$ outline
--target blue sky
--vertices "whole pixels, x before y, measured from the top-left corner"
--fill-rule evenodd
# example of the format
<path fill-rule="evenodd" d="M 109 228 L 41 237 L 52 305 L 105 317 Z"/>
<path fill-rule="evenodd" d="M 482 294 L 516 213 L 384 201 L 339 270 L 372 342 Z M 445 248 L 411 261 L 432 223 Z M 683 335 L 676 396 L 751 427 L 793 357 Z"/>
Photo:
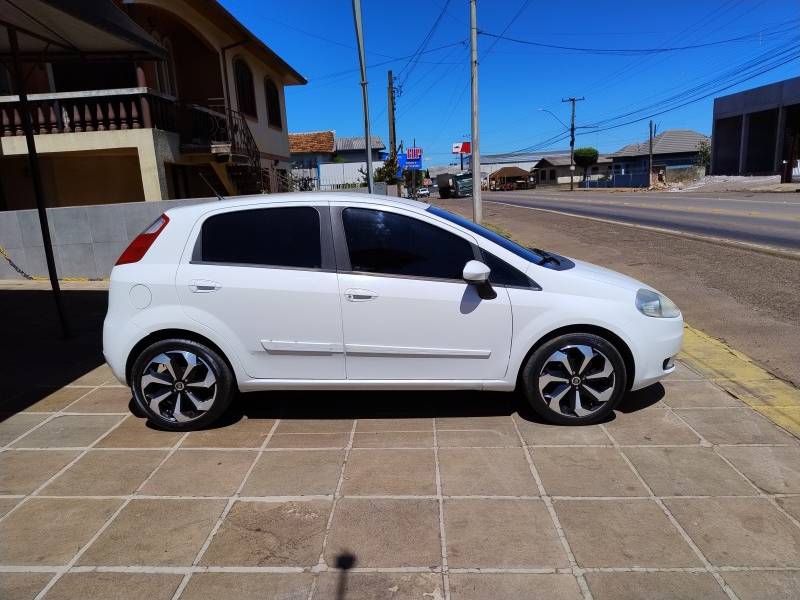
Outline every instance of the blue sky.
<path fill-rule="evenodd" d="M 577 125 L 601 124 L 602 131 L 582 130 L 575 145 L 593 145 L 604 153 L 647 137 L 647 120 L 613 127 L 674 106 L 776 64 L 784 57 L 787 63 L 717 95 L 800 75 L 800 45 L 800 0 L 672 0 L 666 3 L 648 3 L 620 0 L 604 4 L 545 2 L 533 0 L 478 0 L 478 29 L 519 41 L 479 35 L 481 153 L 568 147 L 568 142 L 557 139 L 564 129 L 552 115 L 536 109 L 546 108 L 568 123 L 570 107 L 560 101 L 563 96 L 586 96 L 586 100 L 577 104 Z M 388 142 L 386 82 L 389 67 L 399 76 L 403 91 L 397 102 L 397 139 L 424 147 L 426 164 L 448 164 L 450 143 L 469 138 L 470 124 L 469 61 L 469 0 L 407 0 L 403 2 L 363 0 L 366 51 L 368 71 L 372 132 Z M 363 135 L 362 110 L 352 11 L 350 0 L 220 0 L 226 8 L 310 81 L 307 85 L 286 88 L 287 117 L 290 131 L 334 129 L 338 135 Z M 652 118 L 660 129 L 689 128 L 710 134 L 713 96 Z M 648 54 L 607 51 L 673 48 L 713 43 L 706 47 Z M 446 10 L 416 63 L 409 62 L 445 6 Z M 526 42 L 592 50 L 588 52 L 532 45 Z"/>

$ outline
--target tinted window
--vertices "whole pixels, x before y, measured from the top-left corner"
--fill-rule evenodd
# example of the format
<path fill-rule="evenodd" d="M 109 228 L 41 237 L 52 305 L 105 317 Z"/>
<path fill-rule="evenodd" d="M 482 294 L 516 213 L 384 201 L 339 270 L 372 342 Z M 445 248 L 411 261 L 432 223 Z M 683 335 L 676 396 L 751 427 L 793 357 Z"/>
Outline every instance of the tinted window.
<path fill-rule="evenodd" d="M 364 272 L 455 279 L 462 279 L 464 265 L 475 257 L 469 242 L 440 228 L 416 219 L 393 213 L 367 209 L 349 208 L 342 213 L 352 270 Z"/>
<path fill-rule="evenodd" d="M 320 220 L 318 211 L 311 207 L 286 207 L 229 212 L 209 217 L 203 225 L 201 236 L 201 255 L 204 262 L 234 263 L 304 268 L 321 268 Z"/>
<path fill-rule="evenodd" d="M 526 275 L 514 267 L 497 257 L 484 250 L 483 255 L 485 263 L 490 269 L 490 282 L 493 284 L 528 288 L 532 287 L 531 283 Z"/>

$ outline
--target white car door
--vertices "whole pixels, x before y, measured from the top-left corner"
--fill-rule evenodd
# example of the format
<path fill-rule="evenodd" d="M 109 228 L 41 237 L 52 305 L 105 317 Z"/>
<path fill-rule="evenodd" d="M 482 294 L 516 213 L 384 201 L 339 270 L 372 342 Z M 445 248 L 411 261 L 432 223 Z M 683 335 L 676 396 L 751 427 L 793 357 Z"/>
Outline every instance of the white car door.
<path fill-rule="evenodd" d="M 334 227 L 348 379 L 387 380 L 498 380 L 504 377 L 508 363 L 512 325 L 510 302 L 507 290 L 499 286 L 493 298 L 482 298 L 478 288 L 463 281 L 462 274 L 466 262 L 480 257 L 473 239 L 455 228 L 425 220 L 422 215 L 399 208 L 339 205 L 333 204 L 331 211 Z"/>
<path fill-rule="evenodd" d="M 190 260 L 182 261 L 177 274 L 176 285 L 180 301 L 187 315 L 224 336 L 237 351 L 248 375 L 254 378 L 277 379 L 345 379 L 345 371 L 338 285 L 333 254 L 328 205 L 302 206 L 292 203 L 215 212 L 203 221 Z"/>

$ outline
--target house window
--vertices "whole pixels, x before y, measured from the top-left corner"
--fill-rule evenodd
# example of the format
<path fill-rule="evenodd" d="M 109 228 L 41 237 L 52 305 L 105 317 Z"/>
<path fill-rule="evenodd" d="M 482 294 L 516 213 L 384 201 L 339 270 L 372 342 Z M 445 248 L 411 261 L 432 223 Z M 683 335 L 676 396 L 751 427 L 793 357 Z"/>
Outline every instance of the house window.
<path fill-rule="evenodd" d="M 234 60 L 234 74 L 239 111 L 247 115 L 257 119 L 257 112 L 253 79 L 252 72 L 247 64 L 241 59 Z"/>
<path fill-rule="evenodd" d="M 269 125 L 278 128 L 282 128 L 282 123 L 280 97 L 278 88 L 274 81 L 270 78 L 266 78 L 264 84 L 268 121 Z"/>

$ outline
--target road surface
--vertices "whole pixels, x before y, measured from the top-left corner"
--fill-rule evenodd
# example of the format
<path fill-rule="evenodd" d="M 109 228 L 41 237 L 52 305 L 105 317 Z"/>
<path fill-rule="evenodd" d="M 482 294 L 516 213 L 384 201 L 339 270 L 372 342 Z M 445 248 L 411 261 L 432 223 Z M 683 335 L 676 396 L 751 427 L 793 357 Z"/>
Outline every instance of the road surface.
<path fill-rule="evenodd" d="M 800 250 L 800 193 L 715 193 L 649 192 L 641 193 L 588 191 L 570 192 L 543 190 L 526 190 L 510 192 L 483 192 L 483 198 L 486 203 L 495 202 L 552 210 L 561 212 L 714 237 L 796 251 Z"/>

